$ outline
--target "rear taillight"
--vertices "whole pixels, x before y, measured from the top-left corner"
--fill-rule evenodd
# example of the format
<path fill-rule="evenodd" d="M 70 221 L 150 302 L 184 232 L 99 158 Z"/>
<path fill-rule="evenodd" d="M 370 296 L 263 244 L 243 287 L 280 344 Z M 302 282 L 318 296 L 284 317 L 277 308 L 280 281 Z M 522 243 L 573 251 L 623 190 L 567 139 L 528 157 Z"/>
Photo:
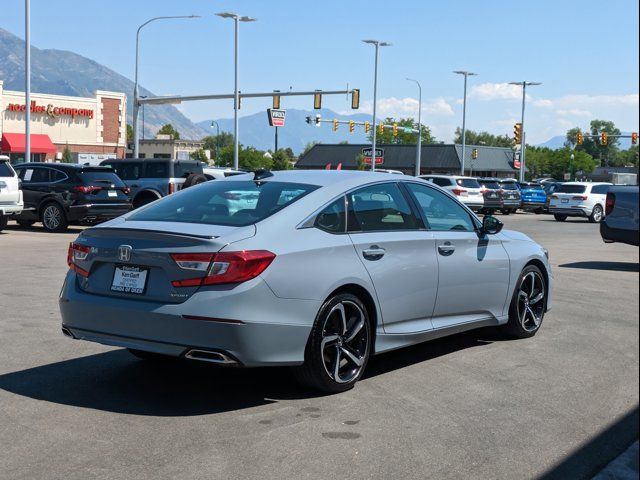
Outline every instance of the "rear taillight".
<path fill-rule="evenodd" d="M 459 196 L 463 193 L 468 191 L 464 189 L 455 188 L 451 190 L 455 195 Z"/>
<path fill-rule="evenodd" d="M 72 187 L 72 191 L 79 193 L 88 194 L 102 190 L 102 187 L 98 186 L 90 186 L 78 185 L 80 186 L 76 186 Z"/>
<path fill-rule="evenodd" d="M 175 183 L 171 182 L 168 185 L 168 193 L 171 194 L 175 193 L 176 189 L 176 187 Z"/>
<path fill-rule="evenodd" d="M 616 199 L 615 194 L 611 192 L 608 192 L 606 198 L 605 213 L 607 216 L 611 214 L 614 208 Z"/>
<path fill-rule="evenodd" d="M 126 187 L 122 187 L 120 190 L 127 195 L 128 195 L 132 192 L 131 191 L 130 187 L 124 186 Z"/>
<path fill-rule="evenodd" d="M 583 195 L 578 195 L 580 196 L 574 196 L 573 195 L 572 200 L 578 200 L 583 201 L 588 199 L 588 197 Z"/>
<path fill-rule="evenodd" d="M 87 277 L 89 276 L 89 272 L 79 267 L 75 262 L 78 261 L 83 261 L 87 258 L 90 251 L 90 247 L 82 245 L 75 243 L 70 243 L 68 250 L 67 261 L 69 268 L 82 276 Z"/>
<path fill-rule="evenodd" d="M 172 281 L 173 287 L 189 287 L 207 285 L 238 283 L 244 282 L 260 275 L 271 263 L 275 257 L 274 253 L 264 250 L 253 250 L 249 251 L 223 252 L 214 254 L 206 253 L 198 253 L 172 254 L 171 256 L 179 267 L 185 270 L 199 271 L 204 275 L 194 278 Z"/>

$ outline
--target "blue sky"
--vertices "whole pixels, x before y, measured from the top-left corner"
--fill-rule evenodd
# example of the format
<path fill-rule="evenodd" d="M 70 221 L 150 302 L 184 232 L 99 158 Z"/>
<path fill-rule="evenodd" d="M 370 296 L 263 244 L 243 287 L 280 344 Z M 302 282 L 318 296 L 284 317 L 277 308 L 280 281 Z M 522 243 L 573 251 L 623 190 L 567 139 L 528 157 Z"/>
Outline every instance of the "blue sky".
<path fill-rule="evenodd" d="M 70 50 L 93 59 L 133 79 L 135 29 L 152 15 L 202 14 L 203 19 L 159 21 L 146 27 L 141 38 L 140 82 L 156 94 L 229 93 L 233 88 L 233 22 L 215 17 L 214 12 L 233 11 L 258 18 L 258 22 L 241 25 L 241 90 L 246 91 L 332 89 L 350 86 L 362 89 L 363 111 L 370 109 L 372 96 L 373 48 L 360 42 L 364 38 L 377 38 L 394 44 L 380 51 L 378 106 L 382 114 L 407 117 L 417 115 L 417 88 L 404 77 L 418 78 L 423 88 L 423 122 L 431 126 L 437 138 L 450 142 L 454 128 L 461 123 L 462 78 L 451 72 L 463 68 L 480 74 L 469 81 L 467 128 L 509 134 L 520 115 L 520 91 L 504 84 L 509 81 L 530 80 L 544 82 L 530 92 L 526 117 L 527 142 L 539 143 L 574 126 L 587 126 L 592 117 L 612 120 L 624 131 L 638 130 L 638 2 L 631 0 L 594 1 L 588 0 L 519 2 L 491 0 L 429 1 L 407 0 L 403 2 L 346 0 L 303 1 L 285 0 L 216 1 L 212 0 L 110 0 L 106 3 L 81 0 L 32 0 L 32 44 L 37 47 Z M 232 116 L 232 104 L 228 101 L 185 103 L 179 108 L 194 121 Z M 23 0 L 1 0 L 0 26 L 22 37 L 24 33 Z M 254 113 L 268 107 L 265 99 L 244 100 L 241 114 Z M 323 106 L 344 112 L 351 106 L 344 97 L 323 100 Z M 283 107 L 311 109 L 311 99 L 284 100 Z"/>

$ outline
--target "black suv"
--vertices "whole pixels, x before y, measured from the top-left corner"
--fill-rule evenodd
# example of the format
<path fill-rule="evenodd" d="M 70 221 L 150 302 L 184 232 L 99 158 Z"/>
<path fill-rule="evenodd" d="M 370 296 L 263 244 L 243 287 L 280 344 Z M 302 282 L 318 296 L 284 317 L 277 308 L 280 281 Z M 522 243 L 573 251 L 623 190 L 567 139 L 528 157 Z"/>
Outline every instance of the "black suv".
<path fill-rule="evenodd" d="M 24 201 L 24 209 L 21 214 L 14 217 L 20 226 L 29 226 L 41 220 L 46 231 L 53 232 L 64 232 L 70 223 L 83 224 L 92 224 L 112 219 L 130 211 L 132 207 L 129 195 L 130 190 L 115 173 L 111 168 L 72 164 L 42 163 L 21 163 L 14 166 L 21 182 Z"/>

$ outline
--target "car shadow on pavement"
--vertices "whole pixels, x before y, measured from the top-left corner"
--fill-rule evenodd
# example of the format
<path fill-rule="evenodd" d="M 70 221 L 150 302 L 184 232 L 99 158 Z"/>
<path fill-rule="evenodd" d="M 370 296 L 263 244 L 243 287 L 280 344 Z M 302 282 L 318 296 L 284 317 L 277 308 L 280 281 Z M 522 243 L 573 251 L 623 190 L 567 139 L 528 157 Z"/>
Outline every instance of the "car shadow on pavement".
<path fill-rule="evenodd" d="M 629 262 L 594 261 L 583 261 L 581 262 L 577 262 L 562 264 L 558 267 L 565 268 L 590 269 L 593 270 L 610 270 L 615 271 L 638 272 L 640 271 L 640 267 L 639 263 Z"/>
<path fill-rule="evenodd" d="M 119 413 L 156 416 L 190 416 L 212 414 L 249 408 L 285 400 L 302 399 L 323 396 L 321 393 L 299 387 L 288 368 L 280 367 L 244 369 L 173 359 L 155 362 L 136 359 L 124 349 L 106 352 L 44 365 L 16 372 L 0 375 L 0 389 L 30 398 L 56 403 Z M 372 357 L 363 378 L 370 378 L 418 363 L 465 349 L 489 344 L 498 339 L 504 340 L 494 329 L 486 328 L 424 343 Z"/>
<path fill-rule="evenodd" d="M 5 231 L 15 231 L 36 232 L 46 234 L 49 232 L 46 232 L 41 224 L 37 224 L 30 226 L 22 226 L 15 224 L 10 224 L 6 227 Z M 78 234 L 82 232 L 83 228 L 76 226 L 70 226 L 62 233 L 71 234 Z"/>
<path fill-rule="evenodd" d="M 637 405 L 625 415 L 570 454 L 540 477 L 541 480 L 559 480 L 581 478 L 592 478 L 611 461 L 627 449 L 632 443 L 638 439 L 639 431 L 638 427 L 639 419 L 639 410 Z"/>

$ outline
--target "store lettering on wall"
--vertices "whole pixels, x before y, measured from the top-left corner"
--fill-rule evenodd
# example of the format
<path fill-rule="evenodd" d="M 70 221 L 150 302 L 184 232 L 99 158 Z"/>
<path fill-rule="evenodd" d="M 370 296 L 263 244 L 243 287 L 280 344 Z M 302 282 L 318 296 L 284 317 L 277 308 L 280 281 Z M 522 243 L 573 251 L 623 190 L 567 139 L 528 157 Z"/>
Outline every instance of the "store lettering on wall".
<path fill-rule="evenodd" d="M 45 114 L 53 118 L 64 116 L 71 116 L 72 118 L 79 117 L 85 117 L 90 119 L 94 118 L 94 109 L 81 109 L 69 107 L 61 107 L 50 104 L 46 105 L 38 105 L 36 101 L 31 101 L 30 106 L 30 112 L 36 114 Z M 25 112 L 26 108 L 26 104 L 8 104 L 7 110 L 14 112 Z"/>

